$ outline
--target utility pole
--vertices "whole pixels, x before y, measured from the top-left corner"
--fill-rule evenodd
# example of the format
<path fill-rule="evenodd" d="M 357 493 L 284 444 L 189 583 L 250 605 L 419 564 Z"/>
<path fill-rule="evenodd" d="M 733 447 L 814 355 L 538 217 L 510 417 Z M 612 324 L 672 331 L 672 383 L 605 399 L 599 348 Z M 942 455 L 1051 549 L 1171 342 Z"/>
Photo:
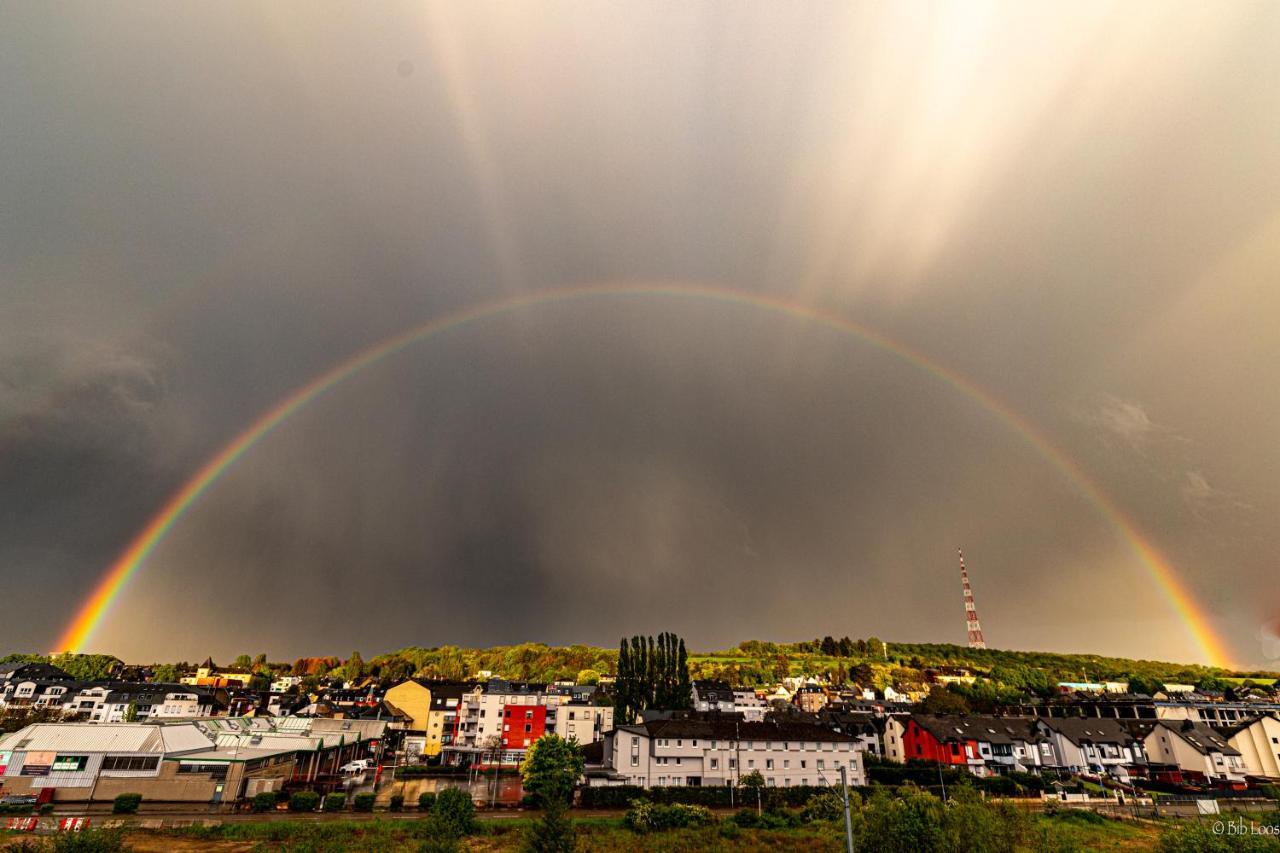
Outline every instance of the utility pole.
<path fill-rule="evenodd" d="M 854 846 L 852 830 L 850 804 L 847 777 L 847 768 L 842 764 L 839 768 L 842 786 L 844 823 L 846 835 L 846 847 L 847 853 L 854 853 Z"/>

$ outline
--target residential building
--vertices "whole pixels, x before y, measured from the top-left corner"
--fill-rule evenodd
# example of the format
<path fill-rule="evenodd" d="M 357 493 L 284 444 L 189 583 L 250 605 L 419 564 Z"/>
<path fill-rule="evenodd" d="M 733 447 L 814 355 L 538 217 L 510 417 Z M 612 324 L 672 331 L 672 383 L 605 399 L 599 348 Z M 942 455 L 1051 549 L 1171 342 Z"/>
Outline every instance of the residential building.
<path fill-rule="evenodd" d="M 762 722 L 770 706 L 765 697 L 753 689 L 747 688 L 733 688 L 733 704 L 732 711 L 743 715 L 744 720 L 748 722 Z"/>
<path fill-rule="evenodd" d="M 802 711 L 806 713 L 815 714 L 824 708 L 828 703 L 828 696 L 825 689 L 817 685 L 810 684 L 799 687 L 793 695 L 793 703 Z"/>
<path fill-rule="evenodd" d="M 1044 740 L 1049 742 L 1058 768 L 1076 772 L 1089 772 L 1104 773 L 1122 778 L 1129 775 L 1131 769 L 1146 766 L 1147 758 L 1142 741 L 1118 720 L 1105 718 L 1036 718 L 1036 732 Z M 1042 761 L 1043 766 L 1053 766 L 1047 761 Z"/>
<path fill-rule="evenodd" d="M 939 716 L 923 714 L 911 714 L 906 716 L 889 718 L 885 726 L 884 741 L 885 758 L 901 763 L 913 760 L 929 761 L 968 770 L 976 775 L 986 775 L 985 763 L 980 754 L 976 734 L 967 730 L 963 723 L 964 717 Z"/>
<path fill-rule="evenodd" d="M 1216 729 L 1239 754 L 1249 775 L 1280 782 L 1280 715 L 1272 713 L 1262 715 L 1234 726 Z"/>
<path fill-rule="evenodd" d="M 614 709 L 612 705 L 596 705 L 591 702 L 580 700 L 573 700 L 553 707 L 548 713 L 546 728 L 566 740 L 572 739 L 583 745 L 603 740 L 605 733 L 614 728 Z"/>
<path fill-rule="evenodd" d="M 735 712 L 734 690 L 727 682 L 715 680 L 693 680 L 691 687 L 691 694 L 693 710 L 700 712 L 718 711 L 728 713 Z"/>
<path fill-rule="evenodd" d="M 591 784 L 631 784 L 645 787 L 737 785 L 742 778 L 757 770 L 770 788 L 838 783 L 842 767 L 847 772 L 849 785 L 865 784 L 865 764 L 856 739 L 822 726 L 800 723 L 750 722 L 707 719 L 662 719 L 631 726 L 620 726 L 606 736 L 604 747 L 605 773 L 590 775 Z"/>
<path fill-rule="evenodd" d="M 1189 720 L 1177 721 L 1160 720 L 1153 726 L 1143 742 L 1151 765 L 1177 766 L 1184 780 L 1197 781 L 1240 783 L 1244 782 L 1247 771 L 1240 751 L 1231 745 L 1224 735 L 1206 725 Z"/>

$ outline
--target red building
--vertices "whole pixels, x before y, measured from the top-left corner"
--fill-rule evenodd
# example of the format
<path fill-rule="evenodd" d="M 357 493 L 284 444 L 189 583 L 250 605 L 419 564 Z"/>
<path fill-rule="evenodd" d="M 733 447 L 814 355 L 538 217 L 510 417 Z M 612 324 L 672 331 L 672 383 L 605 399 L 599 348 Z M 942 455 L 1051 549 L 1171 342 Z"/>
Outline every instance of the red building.
<path fill-rule="evenodd" d="M 904 759 L 908 761 L 914 759 L 964 767 L 979 757 L 978 740 L 968 737 L 964 733 L 948 727 L 946 717 L 931 717 L 924 715 L 912 715 L 906 719 L 902 738 Z"/>
<path fill-rule="evenodd" d="M 528 748 L 546 732 L 546 705 L 532 704 L 523 705 L 513 704 L 506 704 L 503 711 L 503 723 L 501 735 L 502 747 L 506 750 L 523 750 Z"/>

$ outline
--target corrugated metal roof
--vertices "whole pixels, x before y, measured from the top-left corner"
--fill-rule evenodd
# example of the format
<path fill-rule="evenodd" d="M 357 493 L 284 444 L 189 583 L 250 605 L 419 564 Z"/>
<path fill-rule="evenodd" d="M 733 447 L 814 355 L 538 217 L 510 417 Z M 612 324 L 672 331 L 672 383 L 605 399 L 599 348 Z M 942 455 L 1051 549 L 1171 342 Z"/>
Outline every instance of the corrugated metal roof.
<path fill-rule="evenodd" d="M 35 724 L 11 735 L 0 741 L 0 748 L 7 750 L 20 749 L 32 751 L 81 752 L 159 752 L 164 750 L 158 727 L 134 724 Z"/>

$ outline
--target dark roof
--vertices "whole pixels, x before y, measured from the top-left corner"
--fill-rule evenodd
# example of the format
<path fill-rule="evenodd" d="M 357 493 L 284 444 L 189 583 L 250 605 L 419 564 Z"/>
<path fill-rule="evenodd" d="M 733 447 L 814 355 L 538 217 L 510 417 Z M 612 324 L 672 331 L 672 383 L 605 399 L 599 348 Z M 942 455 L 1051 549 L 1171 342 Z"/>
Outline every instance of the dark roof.
<path fill-rule="evenodd" d="M 1083 743 L 1128 745 L 1137 738 L 1120 721 L 1112 718 L 1040 717 L 1036 720 L 1052 730 L 1061 734 L 1077 746 Z"/>
<path fill-rule="evenodd" d="M 834 731 L 826 727 L 807 723 L 779 722 L 745 722 L 680 719 L 652 720 L 636 726 L 620 726 L 619 730 L 646 734 L 650 737 L 755 741 L 794 741 L 855 742 L 855 738 Z"/>
<path fill-rule="evenodd" d="M 580 750 L 586 764 L 601 765 L 604 760 L 604 741 L 595 741 L 589 744 L 581 745 Z"/>
<path fill-rule="evenodd" d="M 1224 755 L 1241 755 L 1238 751 L 1227 743 L 1225 737 L 1206 724 L 1194 722 L 1190 720 L 1179 721 L 1161 720 L 1159 726 L 1176 733 L 1185 741 L 1202 754 L 1207 755 L 1213 752 L 1217 752 Z"/>
<path fill-rule="evenodd" d="M 0 680 L 29 679 L 37 679 L 49 681 L 69 681 L 73 680 L 71 675 L 57 667 L 42 662 L 12 662 L 0 664 Z"/>
<path fill-rule="evenodd" d="M 1036 741 L 1040 739 L 1035 732 L 1036 717 L 1000 717 L 984 715 L 942 715 L 912 714 L 909 718 L 940 742 L 974 740 L 992 743 L 1012 743 L 1016 741 Z"/>
<path fill-rule="evenodd" d="M 700 693 L 707 691 L 731 692 L 732 688 L 727 681 L 710 679 L 701 679 L 692 681 L 692 685 Z"/>
<path fill-rule="evenodd" d="M 1255 716 L 1243 719 L 1233 725 L 1227 726 L 1213 726 L 1212 728 L 1217 732 L 1225 739 L 1229 739 L 1244 730 L 1250 727 L 1264 717 L 1270 717 L 1274 719 L 1280 719 L 1276 714 L 1260 714 Z"/>

